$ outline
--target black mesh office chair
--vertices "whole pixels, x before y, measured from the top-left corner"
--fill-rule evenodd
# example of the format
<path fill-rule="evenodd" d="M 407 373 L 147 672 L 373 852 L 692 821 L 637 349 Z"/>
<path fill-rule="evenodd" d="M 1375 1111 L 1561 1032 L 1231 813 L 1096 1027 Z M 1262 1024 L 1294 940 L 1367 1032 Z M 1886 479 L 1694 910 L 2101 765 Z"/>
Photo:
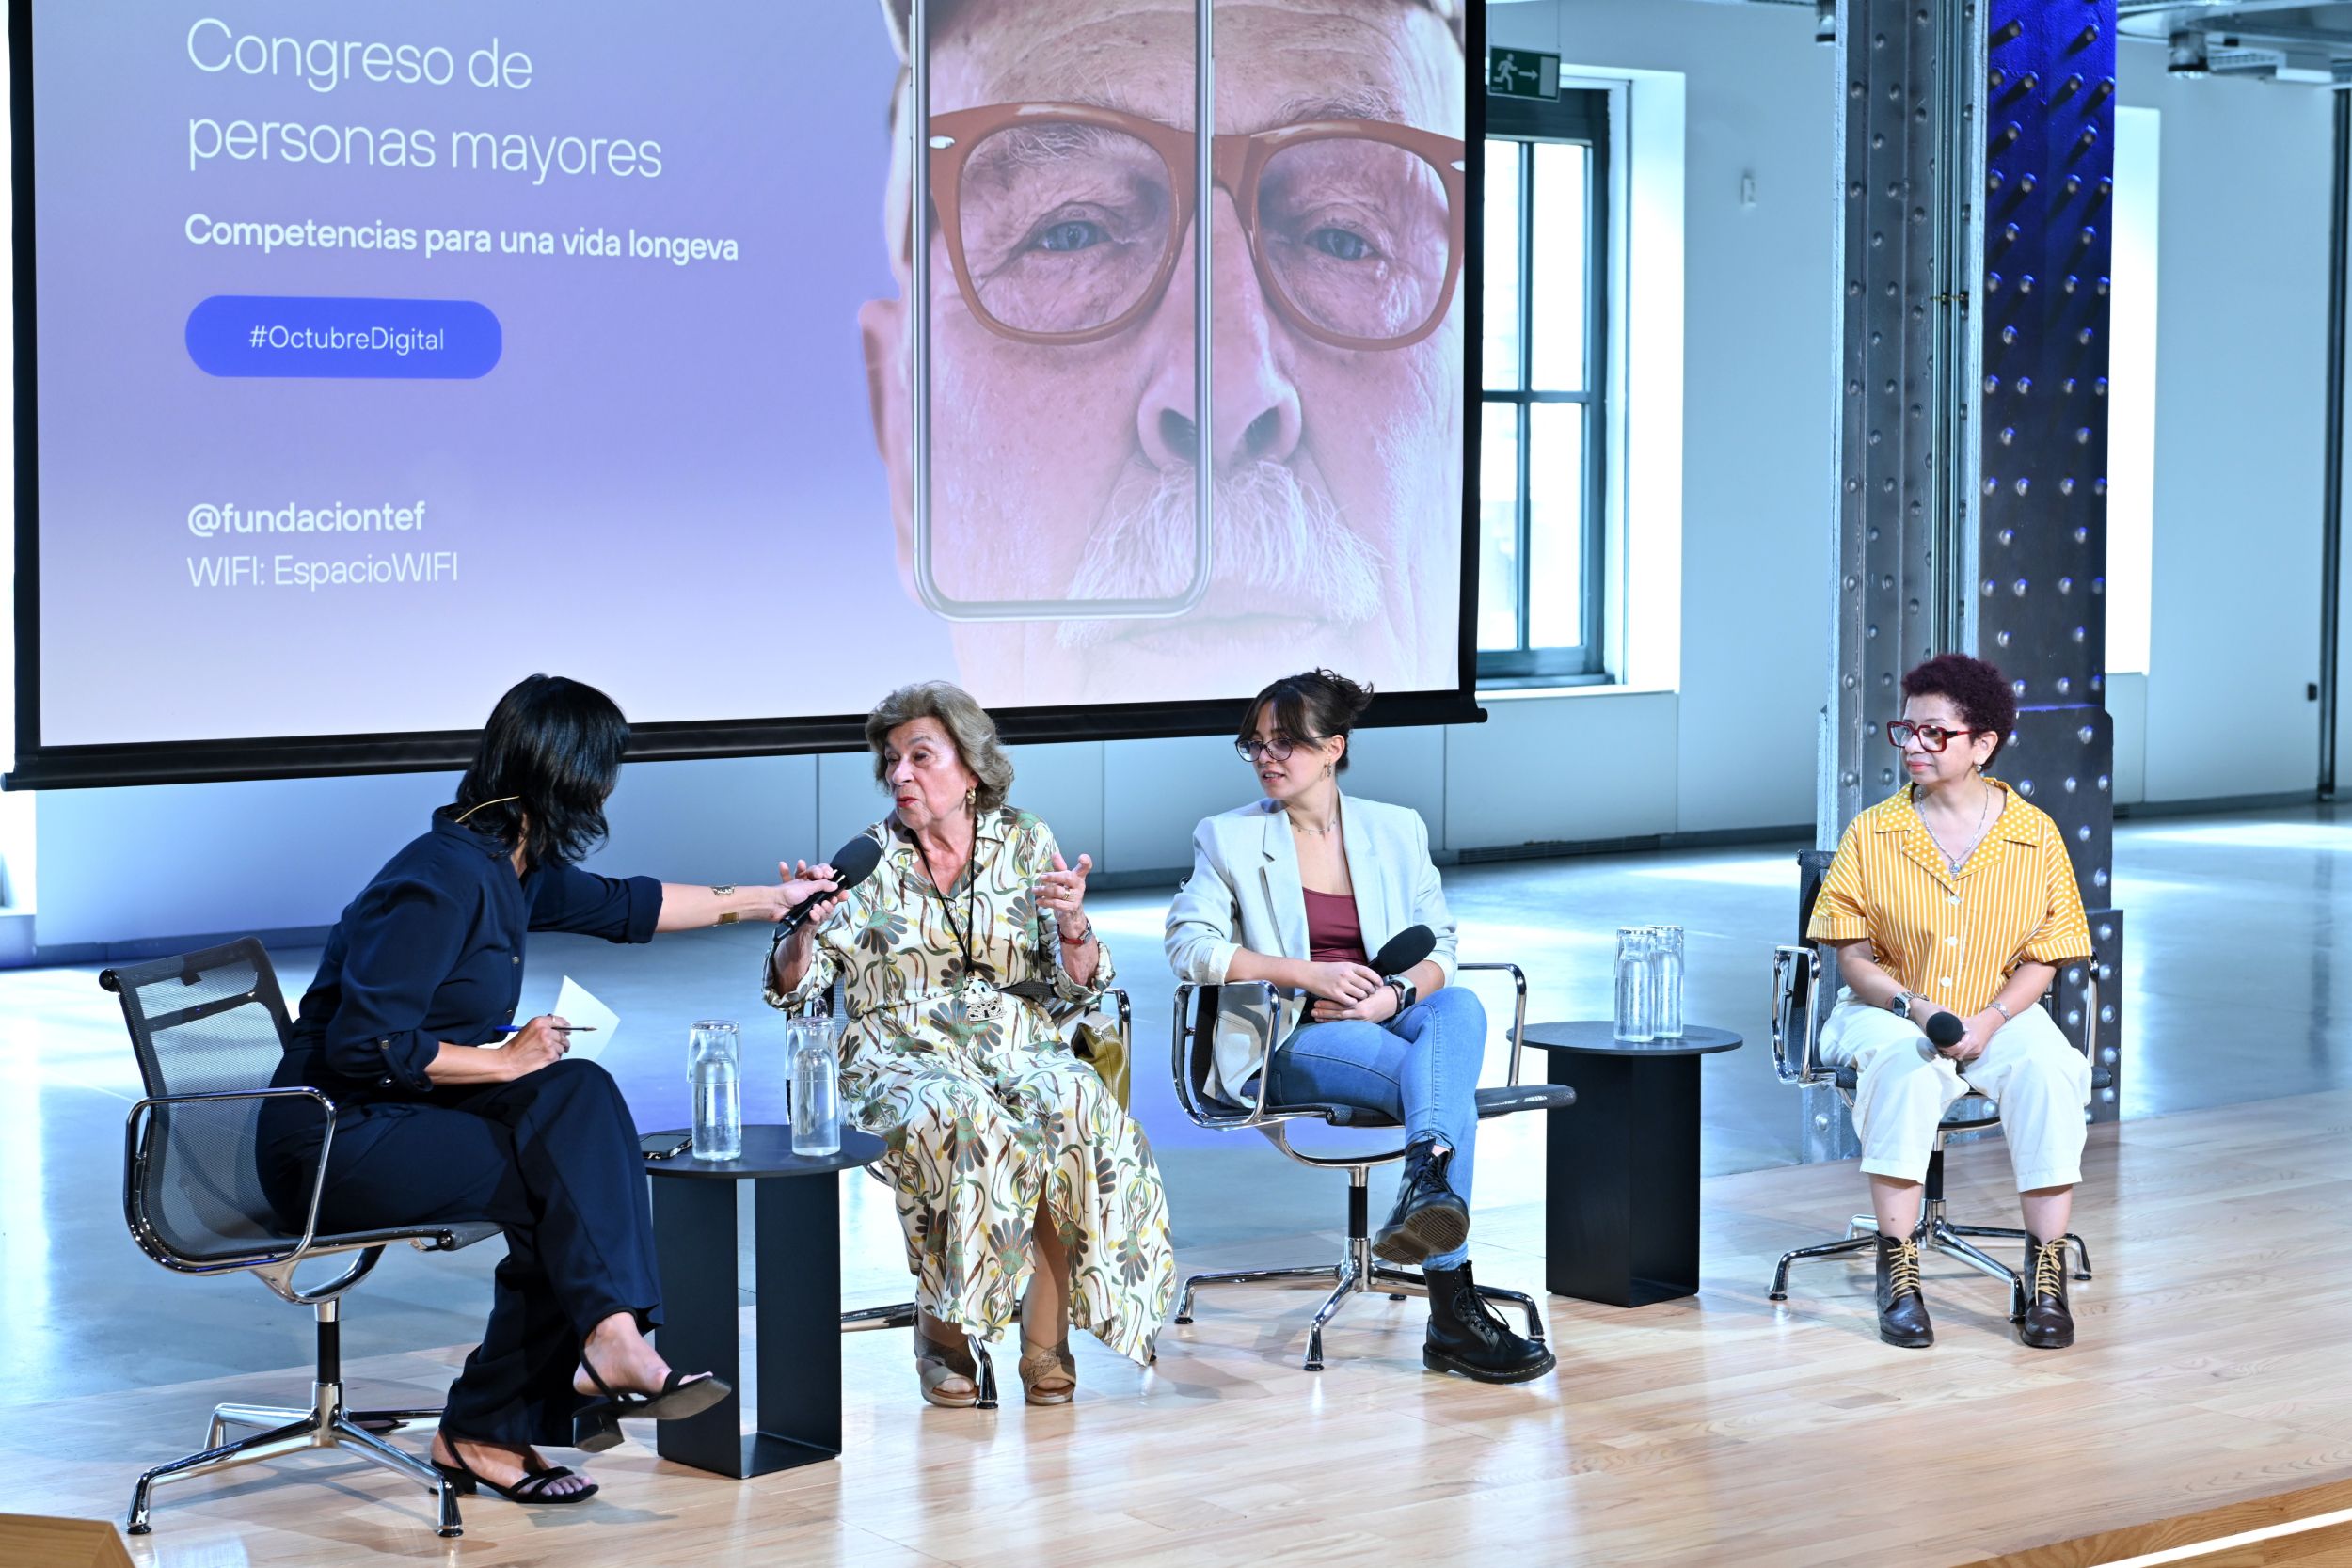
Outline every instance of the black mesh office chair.
<path fill-rule="evenodd" d="M 1822 1063 L 1818 1047 L 1823 1022 L 1836 999 L 1823 992 L 1823 957 L 1818 944 L 1808 941 L 1774 948 L 1772 1042 L 1775 1070 L 1782 1082 L 1799 1086 L 1833 1085 L 1851 1112 L 1859 1079 L 1852 1066 Z M 1949 1135 L 1985 1131 L 1999 1126 L 1998 1105 L 1981 1095 L 1968 1094 L 1956 1101 L 1940 1120 L 1923 1183 L 1921 1217 L 1914 1236 L 1923 1250 L 1942 1251 L 2009 1285 L 2011 1322 L 2023 1320 L 2029 1295 L 2024 1278 L 1974 1244 L 1974 1238 L 2025 1242 L 2026 1233 L 2020 1227 L 1960 1224 L 1947 1218 L 1944 1190 L 1946 1143 Z M 2078 962 L 2063 970 L 2042 1003 L 2058 1013 L 2061 992 L 2070 986 L 2080 991 L 2084 1051 L 2093 1065 L 2093 1090 L 2112 1084 L 2112 1074 L 2099 1065 L 2096 1047 L 2099 998 L 2096 962 Z M 1769 1300 L 1787 1300 L 1788 1273 L 1793 1261 L 1868 1252 L 1877 1240 L 1875 1216 L 1856 1214 L 1842 1238 L 1792 1249 L 1778 1259 Z M 1807 925 L 1832 854 L 1817 850 L 1800 855 L 1800 929 Z M 2070 1233 L 2063 1239 L 2075 1250 L 2075 1280 L 2092 1278 L 2087 1245 L 2079 1235 Z"/>
<path fill-rule="evenodd" d="M 1085 1007 L 1048 1006 L 1057 1026 L 1067 1031 L 1081 1023 L 1103 1021 L 1114 1029 L 1132 1067 L 1132 1009 L 1128 994 L 1121 987 L 1105 990 L 1094 1005 Z M 916 1304 L 910 1300 L 877 1307 L 846 1310 L 840 1315 L 843 1333 L 878 1329 L 912 1327 L 916 1319 Z M 975 1337 L 970 1342 L 977 1365 L 977 1399 L 974 1408 L 993 1410 L 999 1407 L 997 1383 L 987 1345 Z M 836 1008 L 841 988 L 837 982 L 816 1008 L 821 1014 L 830 1016 Z M 869 1174 L 885 1181 L 890 1179 L 880 1169 L 868 1166 Z"/>
<path fill-rule="evenodd" d="M 1325 1155 L 1300 1149 L 1291 1143 L 1288 1123 L 1306 1120 L 1351 1130 L 1390 1130 L 1402 1125 L 1385 1114 L 1359 1106 L 1324 1103 L 1280 1104 L 1267 1102 L 1269 1072 L 1258 1074 L 1255 1102 L 1243 1106 L 1211 1090 L 1215 1035 L 1220 1022 L 1237 1021 L 1253 1034 L 1252 1051 L 1260 1062 L 1270 1060 L 1282 1011 L 1275 988 L 1263 981 L 1212 987 L 1178 986 L 1175 996 L 1172 1072 L 1180 1103 L 1192 1122 L 1205 1129 L 1259 1132 L 1289 1159 L 1317 1169 L 1344 1169 L 1349 1177 L 1346 1247 L 1338 1262 L 1196 1274 L 1185 1278 L 1174 1322 L 1191 1323 L 1196 1291 L 1204 1285 L 1330 1279 L 1334 1287 L 1311 1322 L 1304 1370 L 1324 1370 L 1323 1332 L 1351 1295 L 1379 1291 L 1395 1300 L 1429 1293 L 1422 1272 L 1375 1259 L 1371 1251 L 1367 1180 L 1372 1166 L 1403 1159 L 1403 1145 L 1371 1153 Z M 1575 1090 L 1564 1085 L 1519 1083 L 1527 990 L 1524 974 L 1515 963 L 1461 963 L 1458 971 L 1507 973 L 1515 988 L 1507 1085 L 1476 1090 L 1479 1119 L 1526 1111 L 1564 1109 L 1576 1103 Z M 1536 1301 L 1523 1293 L 1480 1284 L 1481 1296 L 1518 1307 L 1527 1317 L 1529 1339 L 1540 1344 L 1545 1335 Z"/>
<path fill-rule="evenodd" d="M 329 1235 L 317 1233 L 318 1185 L 314 1180 L 303 1227 L 291 1231 L 262 1190 L 257 1163 L 257 1128 L 264 1105 L 287 1099 L 313 1101 L 330 1147 L 336 1108 L 327 1096 L 310 1087 L 268 1088 L 289 1033 L 289 1018 L 270 960 L 259 941 L 245 939 L 217 948 L 103 971 L 100 982 L 119 997 L 147 1093 L 127 1117 L 124 1211 L 132 1236 L 148 1256 L 173 1272 L 191 1275 L 251 1274 L 281 1299 L 315 1310 L 318 1352 L 312 1402 L 307 1409 L 227 1402 L 215 1407 L 203 1449 L 143 1472 L 136 1482 L 127 1528 L 134 1535 L 149 1533 L 151 1495 L 154 1485 L 313 1449 L 343 1448 L 430 1491 L 437 1500 L 437 1534 L 453 1538 L 462 1533 L 455 1495 L 430 1465 L 393 1447 L 380 1435 L 408 1422 L 438 1418 L 439 1409 L 347 1411 L 340 1365 L 339 1300 L 373 1270 L 386 1245 L 405 1242 L 423 1251 L 451 1252 L 501 1233 L 488 1222 L 432 1225 Z M 294 1282 L 298 1264 L 332 1255 L 353 1255 L 338 1276 L 308 1289 Z M 225 1442 L 231 1427 L 260 1429 L 251 1435 Z"/>

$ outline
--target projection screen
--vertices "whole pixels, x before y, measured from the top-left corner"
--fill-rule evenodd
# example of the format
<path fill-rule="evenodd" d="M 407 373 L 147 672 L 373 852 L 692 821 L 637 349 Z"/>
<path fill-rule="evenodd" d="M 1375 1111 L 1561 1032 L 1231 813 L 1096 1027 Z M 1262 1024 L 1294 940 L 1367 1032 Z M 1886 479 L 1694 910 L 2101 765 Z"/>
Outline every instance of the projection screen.
<path fill-rule="evenodd" d="M 1375 685 L 1381 722 L 1470 721 L 1476 291 L 1479 24 L 1456 0 L 1260 0 L 1200 16 L 1192 0 L 929 0 L 921 37 L 907 0 L 234 3 L 38 1 L 11 8 L 18 372 L 18 787 L 437 768 L 460 760 L 498 692 L 532 670 L 587 679 L 621 702 L 642 757 L 812 751 L 855 744 L 857 716 L 903 681 L 957 679 L 1023 740 L 1216 732 L 1266 679 L 1325 664 Z M 1217 135 L 1193 137 L 1205 31 Z M 918 185 L 929 195 L 923 255 L 909 218 Z"/>

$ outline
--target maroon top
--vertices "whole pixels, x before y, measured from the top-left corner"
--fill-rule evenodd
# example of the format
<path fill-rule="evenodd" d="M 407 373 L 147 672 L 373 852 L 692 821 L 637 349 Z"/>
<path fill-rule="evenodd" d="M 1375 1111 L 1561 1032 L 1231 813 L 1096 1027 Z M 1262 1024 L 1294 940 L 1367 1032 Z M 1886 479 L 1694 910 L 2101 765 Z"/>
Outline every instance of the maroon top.
<path fill-rule="evenodd" d="M 1325 894 L 1302 889 L 1307 905 L 1310 959 L 1319 963 L 1345 962 L 1369 964 L 1358 911 L 1352 895 Z"/>

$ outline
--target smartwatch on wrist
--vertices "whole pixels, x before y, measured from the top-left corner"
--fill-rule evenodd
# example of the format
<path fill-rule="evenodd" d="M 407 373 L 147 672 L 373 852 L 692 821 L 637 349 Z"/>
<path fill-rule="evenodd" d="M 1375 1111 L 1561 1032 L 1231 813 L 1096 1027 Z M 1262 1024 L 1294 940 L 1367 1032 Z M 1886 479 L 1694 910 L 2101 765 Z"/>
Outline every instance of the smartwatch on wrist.
<path fill-rule="evenodd" d="M 1916 999 L 1915 995 L 1907 990 L 1899 990 L 1888 1005 L 1888 1010 L 1899 1016 L 1909 1017 L 1912 1003 Z"/>
<path fill-rule="evenodd" d="M 1393 991 L 1397 1000 L 1395 1012 L 1399 1014 L 1410 1007 L 1417 999 L 1417 988 L 1413 982 L 1402 976 L 1390 976 L 1383 983 Z"/>

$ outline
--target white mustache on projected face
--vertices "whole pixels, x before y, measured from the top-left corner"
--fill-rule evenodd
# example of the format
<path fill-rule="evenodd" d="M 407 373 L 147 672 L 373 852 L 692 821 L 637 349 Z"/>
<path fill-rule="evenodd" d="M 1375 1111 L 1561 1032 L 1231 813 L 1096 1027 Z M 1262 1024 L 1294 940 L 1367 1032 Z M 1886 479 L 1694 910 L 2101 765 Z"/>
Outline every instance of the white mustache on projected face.
<path fill-rule="evenodd" d="M 1201 616 L 1228 622 L 1258 615 L 1346 625 L 1369 621 L 1378 612 L 1382 555 L 1346 528 L 1329 499 L 1306 489 L 1285 465 L 1261 461 L 1216 482 L 1212 501 L 1213 579 L 1204 605 L 1172 624 Z M 1075 600 L 1166 598 L 1180 594 L 1196 571 L 1194 471 L 1181 467 L 1120 485 L 1104 524 L 1092 534 L 1066 594 Z M 1068 620 L 1056 628 L 1057 646 L 1073 650 L 1097 647 L 1124 634 L 1166 628 L 1169 620 Z"/>

